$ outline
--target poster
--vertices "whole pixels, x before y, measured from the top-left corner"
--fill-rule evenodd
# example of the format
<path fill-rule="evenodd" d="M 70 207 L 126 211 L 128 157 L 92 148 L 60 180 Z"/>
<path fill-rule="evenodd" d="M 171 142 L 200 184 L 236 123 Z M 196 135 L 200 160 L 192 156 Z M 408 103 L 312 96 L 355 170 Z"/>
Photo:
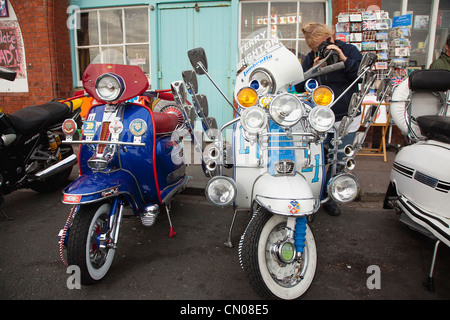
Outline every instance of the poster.
<path fill-rule="evenodd" d="M 429 15 L 416 15 L 414 18 L 414 29 L 419 30 L 426 30 L 428 29 L 429 21 Z"/>
<path fill-rule="evenodd" d="M 18 25 L 17 21 L 0 21 L 0 66 L 8 68 L 13 70 L 17 72 L 17 79 L 25 78 L 25 66 L 23 48 L 22 38 L 20 35 L 20 29 Z"/>

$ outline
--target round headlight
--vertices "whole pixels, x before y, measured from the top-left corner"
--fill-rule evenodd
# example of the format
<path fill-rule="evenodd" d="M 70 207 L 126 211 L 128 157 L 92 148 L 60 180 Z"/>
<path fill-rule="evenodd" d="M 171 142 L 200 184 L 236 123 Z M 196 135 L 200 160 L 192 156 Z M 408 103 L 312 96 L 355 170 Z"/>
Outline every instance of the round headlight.
<path fill-rule="evenodd" d="M 356 177 L 352 174 L 348 173 L 344 173 L 336 176 L 329 181 L 327 188 L 328 194 L 335 202 L 343 204 L 348 203 L 352 201 L 357 197 L 359 190 L 360 186 L 359 182 Z"/>
<path fill-rule="evenodd" d="M 303 114 L 303 103 L 295 96 L 291 94 L 285 93 L 281 94 L 274 98 L 269 107 L 269 112 L 273 120 L 279 125 L 285 127 L 290 127 L 296 124 L 301 118 Z"/>
<path fill-rule="evenodd" d="M 118 76 L 109 72 L 108 74 L 104 74 L 97 78 L 95 86 L 97 94 L 98 94 L 99 98 L 103 100 L 108 102 L 116 100 L 121 96 L 124 90 L 124 83 L 122 79 Z"/>
<path fill-rule="evenodd" d="M 220 207 L 227 206 L 233 203 L 236 197 L 237 193 L 237 188 L 235 182 L 231 178 L 223 176 L 215 176 L 209 180 L 206 186 L 205 191 L 207 199 L 213 204 Z"/>
<path fill-rule="evenodd" d="M 330 130 L 333 126 L 335 122 L 335 116 L 333 112 L 329 107 L 323 106 L 316 106 L 310 111 L 308 118 L 311 125 L 313 129 L 319 132 L 326 132 Z"/>
<path fill-rule="evenodd" d="M 237 100 L 240 106 L 244 107 L 245 108 L 253 106 L 258 102 L 258 95 L 255 89 L 254 89 L 250 87 L 244 87 L 238 92 L 237 96 Z"/>
<path fill-rule="evenodd" d="M 273 78 L 269 72 L 259 69 L 253 72 L 250 77 L 251 81 L 251 87 L 252 87 L 256 90 L 259 95 L 263 95 L 272 94 L 274 90 L 274 82 Z"/>
<path fill-rule="evenodd" d="M 324 86 L 319 86 L 313 91 L 312 96 L 313 100 L 316 105 L 328 106 L 329 105 L 333 102 L 334 98 L 334 94 L 332 90 L 328 87 Z"/>
<path fill-rule="evenodd" d="M 244 110 L 241 114 L 241 124 L 244 129 L 248 132 L 252 134 L 256 134 L 262 131 L 267 125 L 268 121 L 268 117 L 265 111 L 260 108 L 259 106 L 254 106 Z"/>

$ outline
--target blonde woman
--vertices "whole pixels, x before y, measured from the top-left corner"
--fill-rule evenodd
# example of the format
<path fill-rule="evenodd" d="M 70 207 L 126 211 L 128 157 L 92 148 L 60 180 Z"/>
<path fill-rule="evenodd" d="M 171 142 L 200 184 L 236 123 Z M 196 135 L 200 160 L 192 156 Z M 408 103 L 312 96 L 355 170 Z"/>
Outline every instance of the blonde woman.
<path fill-rule="evenodd" d="M 307 71 L 324 60 L 319 55 L 319 46 L 324 42 L 322 46 L 326 46 L 327 50 L 334 50 L 337 54 L 336 60 L 344 62 L 345 69 L 323 75 L 316 78 L 320 85 L 325 85 L 331 88 L 335 94 L 335 98 L 339 97 L 357 77 L 357 73 L 362 57 L 362 55 L 354 45 L 335 39 L 335 34 L 331 27 L 318 23 L 308 23 L 302 29 L 306 43 L 311 50 L 307 55 L 302 63 L 303 70 Z M 354 84 L 332 107 L 336 120 L 336 129 L 339 125 L 341 120 L 348 112 L 348 107 L 353 93 L 358 92 L 358 85 Z M 343 140 L 338 149 L 343 149 L 345 145 L 352 143 L 360 122 L 360 117 L 356 117 L 349 128 L 349 134 Z M 330 202 L 324 205 L 330 215 L 340 215 L 339 207 L 334 202 Z M 296 85 L 296 91 L 300 92 L 304 91 L 303 84 Z M 331 141 L 332 133 L 330 133 L 324 143 L 327 144 Z M 343 152 L 338 152 L 338 159 L 342 159 L 344 156 Z M 329 62 L 328 60 L 322 65 L 324 66 Z"/>

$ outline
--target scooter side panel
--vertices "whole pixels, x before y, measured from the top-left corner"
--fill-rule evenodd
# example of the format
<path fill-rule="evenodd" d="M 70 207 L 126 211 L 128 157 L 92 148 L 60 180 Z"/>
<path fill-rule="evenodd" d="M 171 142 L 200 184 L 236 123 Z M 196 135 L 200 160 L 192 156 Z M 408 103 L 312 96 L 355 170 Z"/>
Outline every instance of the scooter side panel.
<path fill-rule="evenodd" d="M 397 193 L 412 202 L 423 211 L 438 215 L 446 219 L 450 219 L 450 212 L 445 204 L 450 203 L 450 171 L 449 167 L 450 159 L 450 150 L 447 145 L 434 141 L 424 141 L 402 148 L 395 158 L 393 168 L 391 172 L 390 178 L 397 188 Z"/>

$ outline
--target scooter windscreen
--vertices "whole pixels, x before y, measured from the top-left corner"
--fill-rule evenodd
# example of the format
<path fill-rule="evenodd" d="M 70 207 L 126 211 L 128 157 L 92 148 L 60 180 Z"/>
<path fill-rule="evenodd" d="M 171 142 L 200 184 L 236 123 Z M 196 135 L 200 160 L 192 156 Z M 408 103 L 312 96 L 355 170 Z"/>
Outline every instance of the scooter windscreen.
<path fill-rule="evenodd" d="M 303 81 L 303 70 L 300 62 L 293 52 L 286 48 L 281 40 L 275 35 L 270 32 L 268 28 L 262 28 L 250 34 L 244 39 L 240 40 L 237 68 L 238 72 L 235 90 L 236 95 L 241 88 L 250 86 L 256 90 L 260 96 L 273 94 L 277 92 L 287 92 L 290 86 Z"/>
<path fill-rule="evenodd" d="M 101 102 L 113 104 L 122 102 L 139 95 L 146 91 L 149 85 L 147 77 L 140 67 L 132 64 L 130 59 L 117 50 L 113 49 L 109 49 L 101 52 L 98 56 L 94 58 L 90 65 L 86 69 L 82 78 L 83 86 L 87 93 L 96 100 Z"/>

